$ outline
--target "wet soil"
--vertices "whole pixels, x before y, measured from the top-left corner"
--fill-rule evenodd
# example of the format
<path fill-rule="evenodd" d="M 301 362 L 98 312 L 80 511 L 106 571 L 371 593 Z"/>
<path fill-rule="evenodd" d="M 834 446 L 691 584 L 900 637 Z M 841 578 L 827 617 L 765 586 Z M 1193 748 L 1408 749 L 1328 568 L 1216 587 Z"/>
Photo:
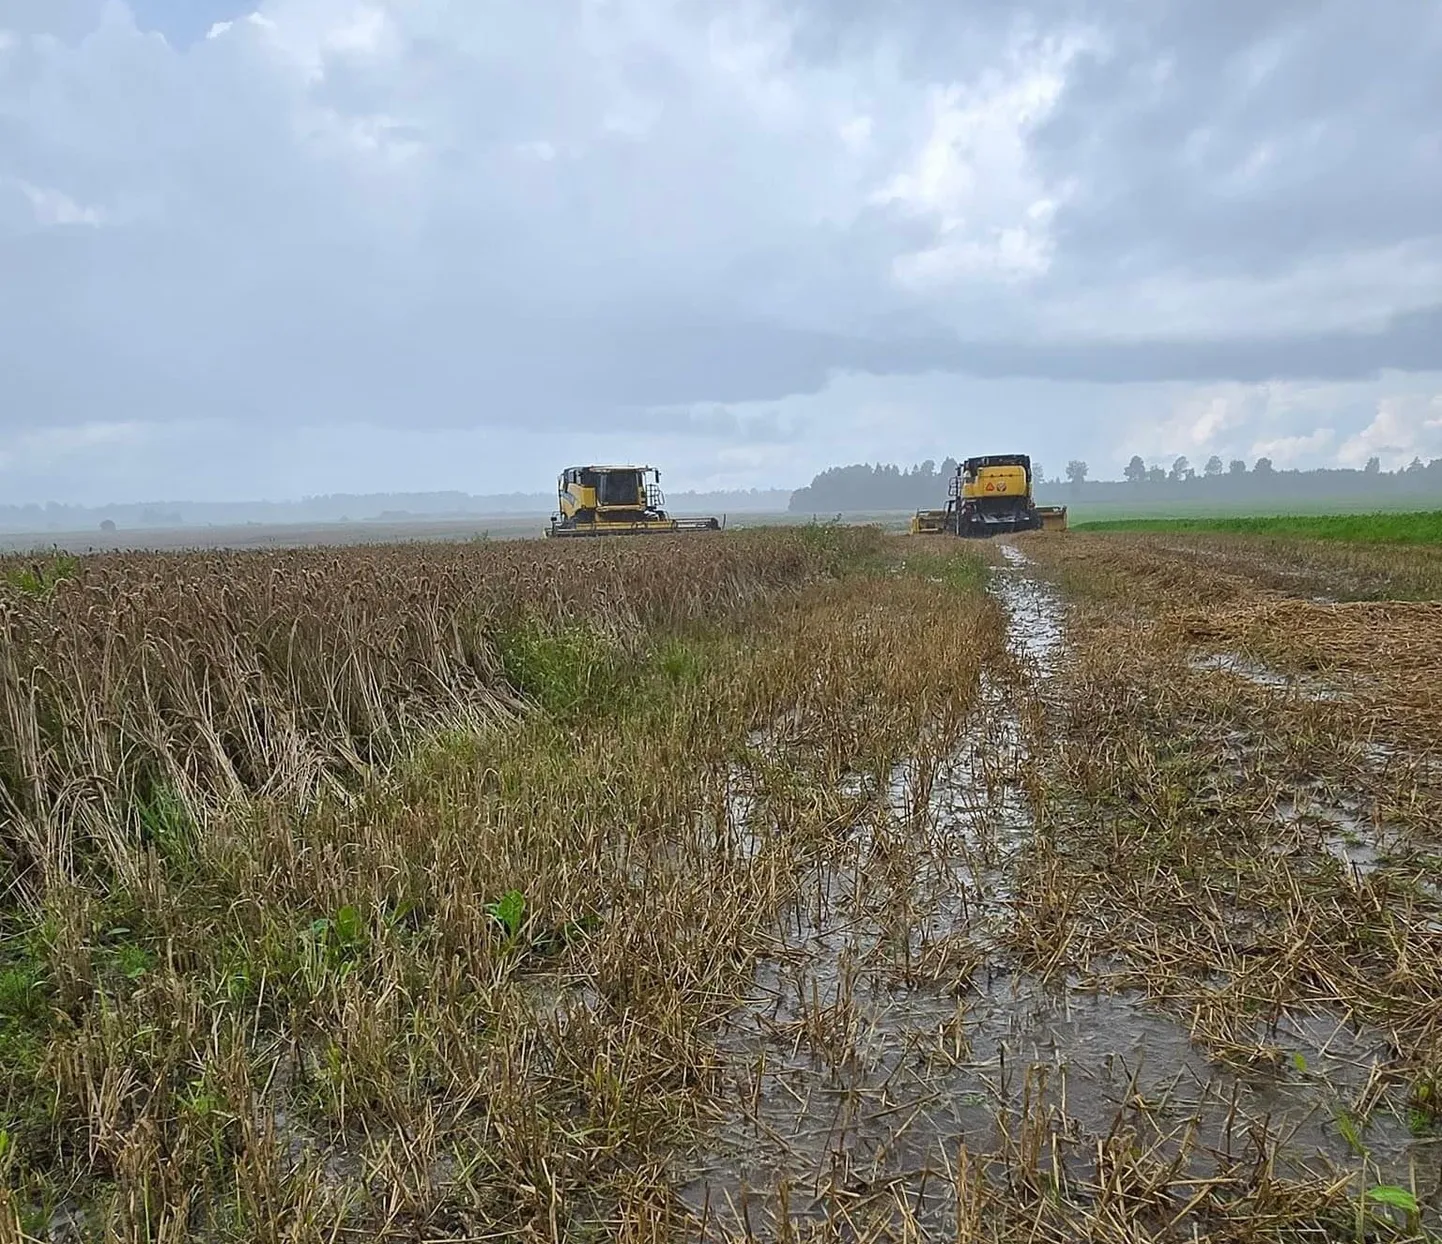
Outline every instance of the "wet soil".
<path fill-rule="evenodd" d="M 1091 1179 L 1100 1145 L 1120 1134 L 1177 1165 L 1178 1176 L 1203 1178 L 1236 1162 L 1276 1159 L 1281 1174 L 1358 1169 L 1363 1145 L 1373 1177 L 1405 1179 L 1415 1148 L 1399 1107 L 1376 1109 L 1366 1129 L 1352 1117 L 1352 1103 L 1370 1093 L 1390 1055 L 1385 1041 L 1330 1014 L 1285 1014 L 1257 1030 L 1257 1042 L 1278 1055 L 1248 1075 L 1216 1062 L 1180 1021 L 1133 992 L 1101 992 L 1076 979 L 1045 983 L 1019 970 L 1005 947 L 1021 859 L 1033 844 L 1033 812 L 1025 780 L 1029 759 L 1019 713 L 1030 703 L 1044 709 L 1048 686 L 1066 660 L 1065 609 L 1054 589 L 1034 575 L 1021 548 L 1005 542 L 989 587 L 1008 614 L 1008 643 L 1017 668 L 987 679 L 963 744 L 921 783 L 906 764 L 893 773 L 884 813 L 853 824 L 818 865 L 809 894 L 778 921 L 774 946 L 717 1042 L 729 1065 L 732 1111 L 683 1184 L 682 1197 L 701 1236 L 775 1238 L 799 1223 L 871 1223 L 869 1230 L 929 1238 L 956 1230 L 955 1170 L 960 1149 L 1026 1162 L 1063 1188 Z M 1379 846 L 1359 817 L 1336 809 L 1292 805 L 1276 813 L 1302 823 L 1359 876 L 1377 865 Z M 1216 666 L 1271 686 L 1270 670 Z M 741 793 L 734 808 L 742 824 L 756 811 Z M 739 849 L 755 850 L 752 830 Z"/>

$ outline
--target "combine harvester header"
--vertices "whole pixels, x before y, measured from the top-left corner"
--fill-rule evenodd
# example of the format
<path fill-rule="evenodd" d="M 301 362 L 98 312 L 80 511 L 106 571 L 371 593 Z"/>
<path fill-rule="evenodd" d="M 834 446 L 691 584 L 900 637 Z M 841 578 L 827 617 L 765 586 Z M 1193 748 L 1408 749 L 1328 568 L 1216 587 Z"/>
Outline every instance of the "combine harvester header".
<path fill-rule="evenodd" d="M 659 486 L 660 472 L 655 467 L 630 465 L 618 466 L 593 465 L 567 468 L 558 479 L 558 510 L 544 535 L 556 538 L 584 538 L 617 535 L 657 534 L 720 530 L 724 524 L 714 517 L 691 519 L 672 519 L 664 509 L 664 496 Z"/>
<path fill-rule="evenodd" d="M 971 457 L 960 464 L 949 488 L 949 499 L 945 509 L 917 511 L 911 522 L 910 534 L 938 534 L 947 532 L 960 536 L 984 536 L 1030 530 L 1067 530 L 1067 510 L 1065 506 L 1038 507 L 1034 502 L 1033 474 L 1029 456 L 1020 454 Z"/>

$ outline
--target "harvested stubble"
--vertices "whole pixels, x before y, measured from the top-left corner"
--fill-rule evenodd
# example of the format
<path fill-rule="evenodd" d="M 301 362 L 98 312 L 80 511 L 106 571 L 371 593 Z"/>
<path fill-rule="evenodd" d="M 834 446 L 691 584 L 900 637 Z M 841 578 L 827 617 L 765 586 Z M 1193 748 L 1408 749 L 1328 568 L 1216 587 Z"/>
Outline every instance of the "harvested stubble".
<path fill-rule="evenodd" d="M 979 694 L 980 756 L 1010 758 L 990 773 L 965 764 L 967 741 L 938 761 L 893 772 L 890 815 L 854 814 L 839 822 L 801 903 L 789 909 L 746 1004 L 726 1030 L 739 1111 L 704 1183 L 692 1190 L 708 1238 L 1054 1240 L 1410 1238 L 1409 1223 L 1384 1207 L 1430 1190 L 1382 1184 L 1396 1169 L 1378 1142 L 1385 1085 L 1366 1067 L 1356 1082 L 1339 1073 L 1336 1055 L 1299 1038 L 1313 1069 L 1305 1085 L 1279 1084 L 1276 1069 L 1210 1067 L 1171 1012 L 1190 1019 L 1182 970 L 1166 962 L 1174 940 L 1223 974 L 1246 949 L 1247 927 L 1225 928 L 1211 947 L 1188 947 L 1194 926 L 1178 916 L 1194 864 L 1211 862 L 1205 843 L 1186 859 L 1188 822 L 1169 837 L 1114 833 L 1114 791 L 1075 778 L 1084 763 L 1114 771 L 1113 732 L 1150 747 L 1149 728 L 1190 723 L 1149 709 L 1150 679 L 1118 701 L 1099 729 L 1087 729 L 1086 705 L 1097 687 L 1068 669 L 1054 681 L 1017 682 L 1013 664 L 991 649 L 986 662 L 1000 685 Z M 1196 1024 L 1200 1049 L 1235 1057 L 1284 1038 L 1239 1020 L 1227 1031 L 1242 1044 L 1226 1050 L 1223 1033 Z M 1075 644 L 1116 656 L 1123 670 L 1137 643 L 1095 614 L 1100 632 Z M 1373 1152 L 1358 1161 L 1314 1113 L 1331 1105 Z M 1040 599 L 1000 580 L 1015 626 L 1032 626 Z M 1208 777 L 1202 769 L 1172 774 L 1171 813 Z M 1119 992 L 1097 996 L 1072 978 L 1078 969 Z M 1034 637 L 1014 629 L 1016 649 L 1036 649 Z M 1234 845 L 1242 857 L 1250 851 L 1246 827 Z M 1356 943 L 1339 947 L 1337 961 L 1356 955 Z M 1052 652 L 1036 673 L 1057 666 Z M 1029 746 L 1007 740 L 1014 727 Z M 1325 1029 L 1316 1044 L 1336 1046 Z"/>
<path fill-rule="evenodd" d="M 1053 691 L 1056 712 L 1031 745 L 1048 756 L 1048 802 L 1017 921 L 1017 952 L 1038 969 L 1082 971 L 1117 987 L 1139 988 L 1189 1020 L 1195 1037 L 1225 1063 L 1272 1068 L 1282 1085 L 1316 1081 L 1335 1136 L 1370 1155 L 1344 1190 L 1356 1198 L 1384 1166 L 1435 1214 L 1442 1177 L 1434 1139 L 1442 1061 L 1442 895 L 1435 883 L 1442 795 L 1431 770 L 1438 716 L 1434 674 L 1442 654 L 1442 617 L 1431 603 L 1328 604 L 1286 597 L 1277 586 L 1290 568 L 1306 566 L 1307 588 L 1343 594 L 1355 583 L 1355 564 L 1319 580 L 1310 549 L 1273 550 L 1254 566 L 1232 548 L 1219 558 L 1194 557 L 1183 568 L 1150 537 L 1084 536 L 1028 542 L 1034 556 L 1076 597 L 1070 618 L 1077 660 Z M 1299 1026 L 1340 1030 L 1339 1042 L 1367 1051 L 1358 1072 L 1310 1067 L 1296 1036 Z"/>
<path fill-rule="evenodd" d="M 1274 667 L 1279 673 L 1324 684 L 1345 697 L 1347 713 L 1366 727 L 1360 735 L 1407 745 L 1420 754 L 1434 750 L 1428 742 L 1442 731 L 1442 551 L 1435 549 L 1372 548 L 1233 538 L 1079 535 L 1060 557 L 1052 545 L 1040 545 L 1054 570 L 1077 597 L 1114 601 L 1129 600 L 1140 607 L 1138 622 L 1158 621 L 1169 630 L 1169 647 L 1222 651 Z M 1372 599 L 1389 588 L 1401 588 L 1405 599 Z"/>
<path fill-rule="evenodd" d="M 1433 749 L 1442 729 L 1442 601 L 1321 603 L 1291 599 L 1250 599 L 1213 612 L 1174 608 L 1168 619 L 1186 643 L 1219 647 L 1267 662 L 1283 671 L 1319 678 L 1346 689 L 1351 713 L 1362 715 L 1374 739 L 1406 744 L 1425 754 Z"/>
<path fill-rule="evenodd" d="M 1442 598 L 1442 546 L 1371 545 L 1260 536 L 1186 533 L 1103 535 L 1076 532 L 1067 556 L 1074 587 L 1082 591 L 1121 588 L 1126 581 L 1147 592 L 1156 580 L 1206 594 L 1208 600 L 1271 591 L 1293 596 L 1326 595 L 1329 599 L 1428 600 Z M 1125 558 L 1117 558 L 1117 548 L 1125 546 Z"/>

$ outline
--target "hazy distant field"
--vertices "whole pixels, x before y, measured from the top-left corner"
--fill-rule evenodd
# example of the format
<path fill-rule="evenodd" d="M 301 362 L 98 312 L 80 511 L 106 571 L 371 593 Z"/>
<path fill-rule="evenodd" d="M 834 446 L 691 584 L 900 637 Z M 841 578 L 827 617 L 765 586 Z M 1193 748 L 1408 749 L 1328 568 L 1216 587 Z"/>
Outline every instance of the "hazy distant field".
<path fill-rule="evenodd" d="M 1143 520 L 1207 520 L 1287 516 L 1413 514 L 1428 507 L 1428 499 L 1414 495 L 1404 496 L 1392 501 L 1386 498 L 1298 500 L 1281 502 L 1272 505 L 1256 503 L 1219 504 L 1188 502 L 1079 501 L 1059 492 L 1044 488 L 1038 498 L 1039 505 L 1066 505 L 1071 526 L 1104 522 Z M 914 510 L 847 511 L 839 516 L 845 524 L 875 524 L 889 530 L 905 530 Z M 746 515 L 747 523 L 836 521 L 835 511 L 814 514 Z M 942 508 L 946 498 L 938 497 L 925 508 Z"/>
<path fill-rule="evenodd" d="M 550 515 L 529 515 L 512 514 L 431 520 L 196 526 L 99 531 L 0 533 L 0 551 L 24 551 L 55 548 L 74 553 L 113 550 L 158 551 L 197 549 L 297 548 L 314 545 L 343 546 L 404 542 L 526 539 L 541 537 Z M 1067 504 L 1072 526 L 1091 525 L 1104 522 L 1230 520 L 1273 516 L 1362 515 L 1369 516 L 1418 510 L 1417 497 L 1402 498 L 1400 506 L 1377 500 L 1222 506 L 1190 503 L 1150 504 L 1075 501 L 1047 493 L 1040 498 L 1043 504 Z M 875 525 L 890 531 L 905 531 L 914 511 L 910 509 L 804 513 L 752 512 L 724 514 L 728 528 L 837 522 L 852 525 Z M 693 517 L 692 512 L 675 511 L 677 517 Z M 939 508 L 946 499 L 937 498 L 934 504 Z"/>
<path fill-rule="evenodd" d="M 299 524 L 257 524 L 76 532 L 0 533 L 0 551 L 24 551 L 55 548 L 74 553 L 117 550 L 142 551 L 170 551 L 200 549 L 298 548 L 316 545 L 337 546 L 486 539 L 497 540 L 540 538 L 548 524 L 549 514 L 469 517 L 436 521 L 365 521 Z M 799 521 L 799 515 L 749 513 L 726 516 L 728 527 L 766 525 Z M 862 520 L 848 515 L 848 523 Z"/>
<path fill-rule="evenodd" d="M 458 519 L 435 522 L 366 522 L 299 524 L 254 524 L 77 532 L 0 533 L 0 549 L 15 551 L 56 548 L 75 553 L 108 550 L 167 551 L 197 549 L 287 548 L 314 545 L 344 546 L 405 541 L 465 540 L 483 537 L 498 539 L 539 535 L 547 524 L 546 516 L 504 516 Z"/>
<path fill-rule="evenodd" d="M 1145 519 L 1202 519 L 1276 516 L 1366 514 L 1415 512 L 1435 508 L 1437 500 L 1426 496 L 1406 495 L 1395 499 L 1372 497 L 1353 499 L 1283 499 L 1273 505 L 1254 501 L 1222 504 L 1176 501 L 1166 503 L 1121 501 L 1117 502 L 1077 502 L 1066 497 L 1048 495 L 1040 499 L 1043 504 L 1067 504 L 1072 524 L 1112 520 Z"/>

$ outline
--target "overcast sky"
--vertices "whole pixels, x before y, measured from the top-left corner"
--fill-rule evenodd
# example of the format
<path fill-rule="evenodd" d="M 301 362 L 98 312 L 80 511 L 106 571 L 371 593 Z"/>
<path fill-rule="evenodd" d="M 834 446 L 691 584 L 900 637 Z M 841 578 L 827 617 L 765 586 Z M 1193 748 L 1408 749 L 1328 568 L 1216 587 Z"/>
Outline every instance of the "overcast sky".
<path fill-rule="evenodd" d="M 546 490 L 562 465 L 601 458 L 658 461 L 671 487 L 797 486 L 828 464 L 1022 450 L 1057 470 L 1074 455 L 1115 476 L 1128 457 L 1270 456 L 1281 466 L 1442 456 L 1442 0 L 1109 0 L 729 0 L 514 0 L 0 0 L 0 501 L 234 498 L 395 489 Z"/>

